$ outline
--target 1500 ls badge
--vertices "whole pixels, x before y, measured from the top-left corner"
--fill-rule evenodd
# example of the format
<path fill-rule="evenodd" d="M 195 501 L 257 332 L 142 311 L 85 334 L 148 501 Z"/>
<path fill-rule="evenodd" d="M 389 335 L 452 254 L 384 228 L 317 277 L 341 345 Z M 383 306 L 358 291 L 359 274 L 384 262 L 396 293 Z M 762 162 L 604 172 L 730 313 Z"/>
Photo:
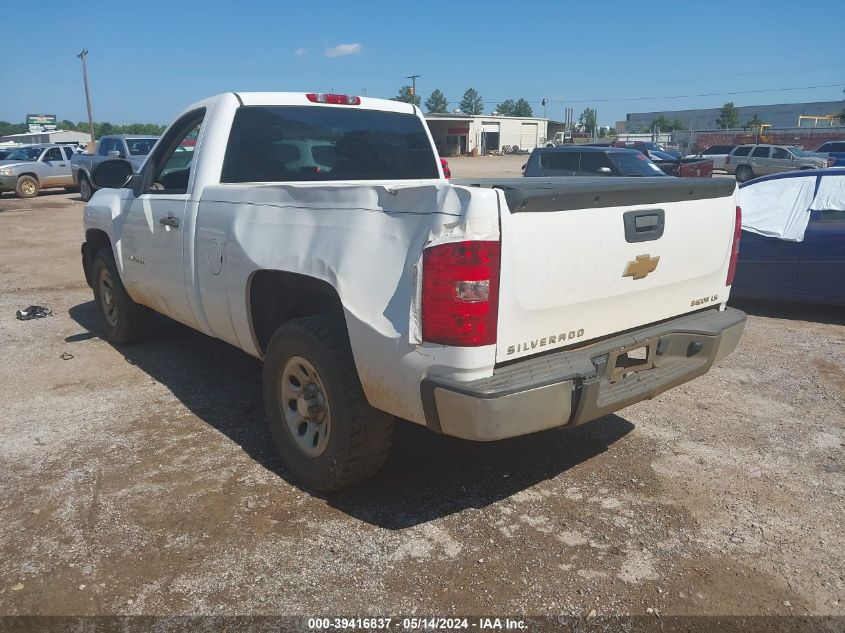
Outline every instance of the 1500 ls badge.
<path fill-rule="evenodd" d="M 549 336 L 513 345 L 508 346 L 506 354 L 511 355 L 521 351 L 538 349 L 550 345 L 583 337 L 585 332 L 584 327 L 580 329 Z"/>
<path fill-rule="evenodd" d="M 717 301 L 719 297 L 717 293 L 708 297 L 704 297 L 696 299 L 691 300 L 690 306 L 693 307 Z"/>

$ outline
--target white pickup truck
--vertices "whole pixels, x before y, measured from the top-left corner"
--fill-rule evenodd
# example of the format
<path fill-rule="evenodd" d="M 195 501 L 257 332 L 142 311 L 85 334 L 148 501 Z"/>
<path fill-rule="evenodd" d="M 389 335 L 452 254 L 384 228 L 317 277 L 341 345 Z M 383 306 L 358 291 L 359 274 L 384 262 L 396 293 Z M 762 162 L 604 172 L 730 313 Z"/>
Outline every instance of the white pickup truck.
<path fill-rule="evenodd" d="M 390 451 L 394 416 L 426 426 L 435 432 L 473 440 L 493 440 L 584 423 L 702 375 L 736 347 L 746 315 L 726 306 L 738 250 L 740 219 L 734 182 L 726 179 L 559 178 L 447 181 L 420 109 L 401 102 L 329 94 L 227 93 L 191 105 L 167 130 L 138 174 L 123 160 L 100 163 L 92 174 L 100 189 L 84 209 L 83 267 L 109 342 L 134 343 L 148 333 L 154 310 L 264 360 L 264 396 L 271 433 L 287 467 L 305 485 L 320 492 L 338 489 L 374 475 Z"/>

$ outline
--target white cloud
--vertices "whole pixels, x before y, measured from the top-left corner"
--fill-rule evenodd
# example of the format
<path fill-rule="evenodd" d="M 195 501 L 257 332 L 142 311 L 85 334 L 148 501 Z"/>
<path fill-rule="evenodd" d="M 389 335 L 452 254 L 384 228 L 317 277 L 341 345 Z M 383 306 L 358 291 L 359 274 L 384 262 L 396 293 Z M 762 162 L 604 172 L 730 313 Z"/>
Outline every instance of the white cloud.
<path fill-rule="evenodd" d="M 351 43 L 349 44 L 342 44 L 329 48 L 325 49 L 323 53 L 324 57 L 335 57 L 358 54 L 362 51 L 362 45 L 359 43 Z"/>
<path fill-rule="evenodd" d="M 299 48 L 294 51 L 294 55 L 297 56 L 303 56 L 307 54 L 307 49 L 305 48 Z"/>

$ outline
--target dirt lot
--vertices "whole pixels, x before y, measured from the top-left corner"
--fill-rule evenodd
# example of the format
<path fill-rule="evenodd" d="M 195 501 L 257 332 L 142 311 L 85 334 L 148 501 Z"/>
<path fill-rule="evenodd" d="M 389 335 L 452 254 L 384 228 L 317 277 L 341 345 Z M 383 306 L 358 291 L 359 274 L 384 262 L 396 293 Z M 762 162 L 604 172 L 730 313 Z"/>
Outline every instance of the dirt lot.
<path fill-rule="evenodd" d="M 748 327 L 737 351 L 703 378 L 573 431 L 556 431 L 485 445 L 447 439 L 402 423 L 387 467 L 377 479 L 349 492 L 318 498 L 292 485 L 275 455 L 262 415 L 259 362 L 238 351 L 162 318 L 150 343 L 121 349 L 103 342 L 79 262 L 82 204 L 75 194 L 47 193 L 30 202 L 0 197 L 0 337 L 3 360 L 0 371 L 0 614 L 196 614 L 200 613 L 387 614 L 509 613 L 514 614 L 674 614 L 845 614 L 845 549 L 841 531 L 845 507 L 845 317 L 840 309 L 751 304 Z M 522 157 L 451 160 L 455 176 L 518 174 Z M 15 310 L 33 303 L 49 305 L 55 316 L 25 323 L 15 319 Z"/>

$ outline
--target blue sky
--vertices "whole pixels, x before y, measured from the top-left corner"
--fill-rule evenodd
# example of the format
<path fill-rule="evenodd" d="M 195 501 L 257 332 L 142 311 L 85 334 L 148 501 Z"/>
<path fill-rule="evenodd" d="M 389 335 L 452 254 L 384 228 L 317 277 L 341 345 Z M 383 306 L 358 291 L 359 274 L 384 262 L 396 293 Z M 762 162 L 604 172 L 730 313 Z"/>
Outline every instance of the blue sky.
<path fill-rule="evenodd" d="M 485 113 L 503 99 L 524 97 L 533 103 L 549 97 L 548 116 L 561 119 L 565 105 L 575 108 L 576 116 L 587 106 L 597 107 L 600 124 L 611 124 L 632 112 L 719 106 L 729 100 L 741 105 L 842 99 L 845 82 L 845 1 L 824 0 L 801 4 L 784 0 L 633 2 L 435 2 L 283 2 L 156 0 L 69 3 L 43 0 L 23 13 L 7 12 L 2 37 L 0 120 L 22 122 L 27 113 L 48 113 L 77 122 L 86 118 L 78 51 L 87 47 L 94 117 L 96 121 L 168 123 L 185 106 L 204 97 L 231 90 L 330 91 L 393 97 L 408 75 L 418 73 L 417 91 L 425 99 L 435 87 L 444 91 L 450 101 L 458 102 L 466 88 L 475 87 L 485 100 Z M 835 87 L 730 95 L 725 93 L 827 85 Z M 721 93 L 676 100 L 663 96 Z M 623 101 L 638 97 L 662 97 L 649 100 Z M 542 115 L 543 107 L 535 103 L 535 114 Z"/>

